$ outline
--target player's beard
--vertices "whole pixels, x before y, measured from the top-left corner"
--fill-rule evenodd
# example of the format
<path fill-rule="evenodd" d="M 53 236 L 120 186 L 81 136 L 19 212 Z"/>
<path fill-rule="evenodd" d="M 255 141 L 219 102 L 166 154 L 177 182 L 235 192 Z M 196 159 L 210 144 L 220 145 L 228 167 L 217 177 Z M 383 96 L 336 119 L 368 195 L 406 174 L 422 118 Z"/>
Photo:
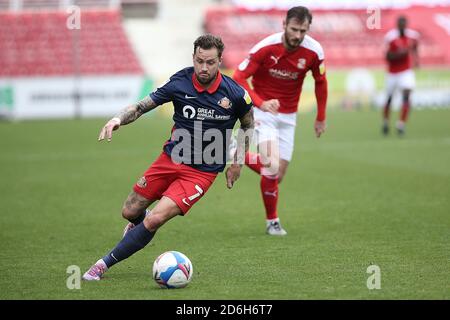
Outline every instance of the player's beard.
<path fill-rule="evenodd" d="M 294 49 L 298 47 L 300 44 L 302 39 L 297 39 L 293 38 L 295 39 L 290 39 L 288 43 L 291 48 L 289 49 Z"/>
<path fill-rule="evenodd" d="M 303 39 L 301 39 L 289 38 L 285 32 L 285 43 L 288 50 L 295 50 L 299 46 Z"/>
<path fill-rule="evenodd" d="M 209 85 L 215 78 L 217 74 L 217 72 L 214 76 L 202 77 L 201 78 L 202 73 L 196 75 L 198 82 L 205 86 Z M 207 75 L 209 74 L 204 74 Z"/>

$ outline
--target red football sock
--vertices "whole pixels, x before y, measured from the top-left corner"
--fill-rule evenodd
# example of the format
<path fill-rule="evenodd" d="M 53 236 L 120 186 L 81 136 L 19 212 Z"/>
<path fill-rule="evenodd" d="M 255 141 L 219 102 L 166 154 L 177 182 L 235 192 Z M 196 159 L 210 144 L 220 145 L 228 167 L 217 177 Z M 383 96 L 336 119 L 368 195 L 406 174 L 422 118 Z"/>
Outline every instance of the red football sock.
<path fill-rule="evenodd" d="M 278 217 L 277 213 L 278 191 L 278 176 L 261 176 L 261 190 L 264 204 L 266 212 L 266 217 L 269 221 L 269 219 L 275 219 Z"/>
<path fill-rule="evenodd" d="M 259 174 L 261 174 L 261 169 L 263 166 L 259 155 L 260 154 L 247 152 L 245 155 L 245 163 L 250 169 Z"/>
<path fill-rule="evenodd" d="M 405 102 L 402 107 L 401 112 L 400 120 L 404 122 L 406 122 L 410 109 L 410 105 L 409 102 Z"/>

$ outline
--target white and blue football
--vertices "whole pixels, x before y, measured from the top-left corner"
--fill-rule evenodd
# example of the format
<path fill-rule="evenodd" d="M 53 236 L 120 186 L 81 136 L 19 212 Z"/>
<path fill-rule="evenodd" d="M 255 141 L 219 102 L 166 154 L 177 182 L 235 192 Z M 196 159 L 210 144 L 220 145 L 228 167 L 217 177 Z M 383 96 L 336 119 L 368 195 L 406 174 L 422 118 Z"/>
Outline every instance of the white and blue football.
<path fill-rule="evenodd" d="M 153 268 L 153 278 L 161 288 L 166 288 L 170 289 L 175 288 L 182 288 L 188 285 L 192 278 L 193 272 L 193 267 L 191 262 L 187 256 L 177 251 L 168 251 L 163 253 L 154 261 Z"/>

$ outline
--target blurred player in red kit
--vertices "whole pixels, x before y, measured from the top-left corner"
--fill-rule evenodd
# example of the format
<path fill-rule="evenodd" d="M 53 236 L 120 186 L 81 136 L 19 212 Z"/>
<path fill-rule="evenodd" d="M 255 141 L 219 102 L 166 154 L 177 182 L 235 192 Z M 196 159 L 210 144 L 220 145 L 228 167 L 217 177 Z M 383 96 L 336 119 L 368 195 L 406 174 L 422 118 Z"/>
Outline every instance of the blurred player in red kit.
<path fill-rule="evenodd" d="M 394 93 L 398 88 L 402 93 L 402 105 L 399 119 L 396 125 L 397 133 L 402 136 L 405 131 L 405 125 L 411 108 L 410 95 L 415 86 L 415 77 L 413 67 L 418 67 L 418 45 L 419 33 L 413 30 L 407 28 L 407 18 L 401 15 L 397 20 L 397 28 L 391 30 L 386 34 L 385 39 L 387 50 L 385 58 L 388 66 L 388 71 L 386 79 L 387 100 L 383 110 L 383 120 L 382 131 L 385 136 L 389 133 L 389 121 L 392 98 Z"/>
<path fill-rule="evenodd" d="M 288 10 L 283 25 L 283 32 L 273 34 L 260 41 L 251 49 L 248 57 L 242 62 L 232 77 L 248 91 L 256 108 L 254 109 L 255 129 L 258 146 L 258 154 L 247 153 L 245 158 L 247 166 L 262 176 L 260 185 L 266 213 L 266 232 L 270 235 L 283 235 L 287 233 L 281 226 L 277 211 L 278 193 L 278 184 L 282 181 L 292 157 L 294 142 L 297 112 L 303 81 L 308 71 L 311 71 L 315 82 L 315 93 L 318 110 L 314 127 L 316 135 L 319 138 L 326 128 L 326 121 L 327 83 L 324 60 L 324 52 L 320 44 L 307 34 L 312 20 L 312 15 L 306 7 L 298 6 Z M 246 80 L 251 78 L 252 89 Z"/>

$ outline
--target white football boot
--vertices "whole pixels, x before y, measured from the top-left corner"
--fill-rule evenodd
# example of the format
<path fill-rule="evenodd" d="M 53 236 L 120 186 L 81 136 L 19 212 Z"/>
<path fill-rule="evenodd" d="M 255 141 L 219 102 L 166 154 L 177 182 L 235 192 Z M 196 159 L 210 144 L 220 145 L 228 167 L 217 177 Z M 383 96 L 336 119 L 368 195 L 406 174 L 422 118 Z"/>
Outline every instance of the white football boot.
<path fill-rule="evenodd" d="M 400 136 L 403 136 L 405 133 L 405 122 L 400 120 L 396 123 L 397 134 Z"/>
<path fill-rule="evenodd" d="M 102 259 L 100 259 L 93 265 L 90 268 L 83 276 L 82 279 L 88 281 L 98 281 L 102 278 L 104 273 L 108 270 L 108 268 L 105 263 Z"/>
<path fill-rule="evenodd" d="M 267 224 L 266 233 L 270 235 L 279 236 L 283 236 L 287 234 L 287 233 L 281 226 L 279 220 L 274 220 L 276 221 L 267 221 Z"/>

